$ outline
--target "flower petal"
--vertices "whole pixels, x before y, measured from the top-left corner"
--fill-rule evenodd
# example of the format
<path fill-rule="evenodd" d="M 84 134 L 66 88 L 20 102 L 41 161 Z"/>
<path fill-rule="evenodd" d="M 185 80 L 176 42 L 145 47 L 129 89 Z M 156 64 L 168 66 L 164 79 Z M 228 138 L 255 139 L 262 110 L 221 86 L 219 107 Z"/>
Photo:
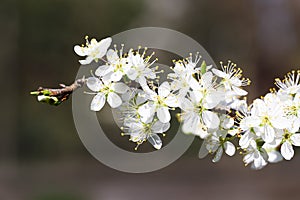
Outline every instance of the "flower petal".
<path fill-rule="evenodd" d="M 116 82 L 121 80 L 123 76 L 122 72 L 121 71 L 117 71 L 113 73 L 112 72 L 111 78 L 110 76 L 111 81 Z"/>
<path fill-rule="evenodd" d="M 155 122 L 151 128 L 151 129 L 153 132 L 154 133 L 163 133 L 169 129 L 170 127 L 170 123 L 163 123 L 159 121 Z"/>
<path fill-rule="evenodd" d="M 108 49 L 111 44 L 112 40 L 113 39 L 109 37 L 104 39 L 103 39 L 98 43 L 98 47 L 97 49 L 98 51 L 97 58 L 102 58 L 106 53 Z"/>
<path fill-rule="evenodd" d="M 183 132 L 187 134 L 191 133 L 195 133 L 195 129 L 196 130 L 198 125 L 200 122 L 200 116 L 194 113 L 192 113 L 183 121 L 182 130 Z"/>
<path fill-rule="evenodd" d="M 84 47 L 82 47 L 78 45 L 74 46 L 74 51 L 77 55 L 82 56 L 86 56 L 87 55 L 86 50 L 86 48 Z"/>
<path fill-rule="evenodd" d="M 105 103 L 105 95 L 102 93 L 98 93 L 92 100 L 90 107 L 91 110 L 94 111 L 100 111 L 103 107 Z"/>
<path fill-rule="evenodd" d="M 118 83 L 115 83 L 112 85 L 112 89 L 117 93 L 122 94 L 126 93 L 129 89 L 129 87 L 125 84 L 121 82 L 116 82 Z"/>
<path fill-rule="evenodd" d="M 212 161 L 213 163 L 214 161 L 214 163 L 219 161 L 221 159 L 223 152 L 223 148 L 221 147 L 219 147 Z"/>
<path fill-rule="evenodd" d="M 206 144 L 206 140 L 204 140 L 199 151 L 198 157 L 201 159 L 207 156 L 209 152 L 206 147 L 207 143 Z"/>
<path fill-rule="evenodd" d="M 168 107 L 161 107 L 157 109 L 157 116 L 160 122 L 161 121 L 162 123 L 166 123 L 169 122 L 171 118 Z"/>
<path fill-rule="evenodd" d="M 100 91 L 100 90 L 102 87 L 103 86 L 101 82 L 98 78 L 94 77 L 89 77 L 87 80 L 87 87 L 93 91 L 96 92 Z"/>
<path fill-rule="evenodd" d="M 79 63 L 82 65 L 86 65 L 90 64 L 93 60 L 93 58 L 89 56 L 84 60 L 79 60 Z"/>
<path fill-rule="evenodd" d="M 136 80 L 136 79 L 138 75 L 137 71 L 134 69 L 133 68 L 129 69 L 126 73 L 126 74 L 130 80 Z"/>
<path fill-rule="evenodd" d="M 290 160 L 294 155 L 294 151 L 292 145 L 288 142 L 284 142 L 281 146 L 281 150 L 280 148 L 282 156 L 287 160 Z"/>
<path fill-rule="evenodd" d="M 222 92 L 214 91 L 210 93 L 205 97 L 205 101 L 203 105 L 203 106 L 208 109 L 211 109 L 217 106 L 222 99 L 224 99 L 224 94 Z"/>
<path fill-rule="evenodd" d="M 152 104 L 148 102 L 144 104 L 138 108 L 138 112 L 141 117 L 141 121 L 145 123 L 152 121 L 155 111 L 155 106 Z"/>
<path fill-rule="evenodd" d="M 121 99 L 116 93 L 112 92 L 111 92 L 108 94 L 107 101 L 112 108 L 116 108 L 120 106 L 122 104 L 122 100 Z"/>
<path fill-rule="evenodd" d="M 179 106 L 178 98 L 177 97 L 173 95 L 169 95 L 164 101 L 165 104 L 170 107 L 174 107 L 174 108 Z"/>
<path fill-rule="evenodd" d="M 263 131 L 264 131 L 262 135 L 262 138 L 265 142 L 270 143 L 275 139 L 275 133 L 274 128 L 269 125 L 265 125 Z"/>
<path fill-rule="evenodd" d="M 114 50 L 113 49 L 109 49 L 106 54 L 107 59 L 109 63 L 113 63 L 119 59 L 118 53 Z"/>
<path fill-rule="evenodd" d="M 268 152 L 268 162 L 272 163 L 276 163 L 283 160 L 283 157 L 282 156 L 279 152 L 274 150 L 275 151 Z"/>
<path fill-rule="evenodd" d="M 212 67 L 212 72 L 217 76 L 221 78 L 222 78 L 226 77 L 226 73 L 223 72 L 223 71 L 213 68 Z"/>
<path fill-rule="evenodd" d="M 296 146 L 300 146 L 300 134 L 293 134 L 290 138 L 293 145 Z"/>
<path fill-rule="evenodd" d="M 233 91 L 238 95 L 240 96 L 244 96 L 248 94 L 248 92 L 238 87 L 234 86 L 232 86 Z"/>
<path fill-rule="evenodd" d="M 219 118 L 216 113 L 209 111 L 203 111 L 202 116 L 204 123 L 207 127 L 211 129 L 215 129 L 219 127 L 220 122 Z"/>
<path fill-rule="evenodd" d="M 158 95 L 162 97 L 167 97 L 170 93 L 170 87 L 169 83 L 165 81 L 166 82 L 164 82 L 159 86 L 158 91 Z"/>
<path fill-rule="evenodd" d="M 110 72 L 112 72 L 113 69 L 112 66 L 108 65 L 104 65 L 100 66 L 96 69 L 95 74 L 97 76 L 102 77 L 106 75 Z"/>
<path fill-rule="evenodd" d="M 243 149 L 247 148 L 250 144 L 251 140 L 255 139 L 254 138 L 253 136 L 255 136 L 249 132 L 251 131 L 246 131 L 241 137 L 239 141 L 239 144 L 242 149 Z"/>
<path fill-rule="evenodd" d="M 224 143 L 224 145 L 225 153 L 230 156 L 233 156 L 235 154 L 236 148 L 235 147 L 231 142 L 227 141 Z"/>
<path fill-rule="evenodd" d="M 153 134 L 148 137 L 148 141 L 152 144 L 154 148 L 159 149 L 162 147 L 162 142 L 160 138 L 157 134 Z"/>

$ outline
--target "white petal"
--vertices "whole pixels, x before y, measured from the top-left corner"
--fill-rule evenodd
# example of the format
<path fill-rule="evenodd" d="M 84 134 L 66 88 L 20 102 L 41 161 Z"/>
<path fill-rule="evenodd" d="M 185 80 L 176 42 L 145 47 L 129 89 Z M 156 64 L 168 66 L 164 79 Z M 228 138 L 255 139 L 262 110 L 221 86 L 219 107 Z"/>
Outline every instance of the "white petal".
<path fill-rule="evenodd" d="M 252 116 L 248 116 L 244 118 L 243 118 L 240 124 L 240 128 L 245 131 L 246 130 L 248 130 L 250 128 L 259 126 L 260 122 L 261 124 L 261 119 L 258 117 Z"/>
<path fill-rule="evenodd" d="M 163 123 L 159 121 L 155 122 L 151 128 L 151 129 L 153 132 L 154 133 L 163 133 L 167 131 L 170 127 L 170 123 Z"/>
<path fill-rule="evenodd" d="M 95 74 L 97 76 L 102 77 L 106 75 L 113 70 L 112 66 L 108 65 L 104 65 L 100 66 L 96 69 Z"/>
<path fill-rule="evenodd" d="M 114 63 L 115 61 L 119 59 L 119 57 L 116 51 L 112 49 L 109 49 L 106 54 L 107 59 L 109 63 Z"/>
<path fill-rule="evenodd" d="M 158 95 L 162 97 L 167 97 L 170 93 L 170 86 L 168 82 L 164 82 L 159 86 L 158 91 Z"/>
<path fill-rule="evenodd" d="M 213 163 L 214 161 L 214 163 L 219 161 L 221 159 L 223 152 L 223 148 L 221 147 L 219 147 L 212 161 Z"/>
<path fill-rule="evenodd" d="M 93 60 L 93 58 L 89 56 L 84 60 L 79 60 L 79 63 L 83 65 L 87 65 L 91 63 Z"/>
<path fill-rule="evenodd" d="M 274 128 L 269 125 L 265 125 L 263 131 L 265 132 L 262 134 L 262 138 L 265 142 L 269 143 L 273 141 L 275 137 L 275 133 Z"/>
<path fill-rule="evenodd" d="M 106 54 L 107 50 L 111 44 L 112 40 L 113 39 L 109 37 L 104 39 L 103 39 L 99 42 L 98 47 L 99 52 L 97 56 L 97 58 L 101 58 Z"/>
<path fill-rule="evenodd" d="M 185 120 L 183 121 L 182 130 L 183 132 L 187 134 L 191 133 L 195 133 L 196 128 L 197 129 L 199 122 L 200 124 L 200 119 L 199 115 L 197 115 L 193 113 L 191 113 L 189 117 Z"/>
<path fill-rule="evenodd" d="M 225 129 L 230 129 L 234 124 L 234 119 L 230 117 L 224 117 L 226 118 L 222 121 L 221 126 Z"/>
<path fill-rule="evenodd" d="M 271 117 L 270 122 L 271 120 L 271 124 L 274 125 L 272 126 L 278 129 L 282 129 L 290 127 L 292 124 L 290 120 L 284 117 Z"/>
<path fill-rule="evenodd" d="M 122 104 L 122 100 L 121 99 L 116 93 L 112 92 L 111 92 L 108 94 L 107 101 L 112 108 L 116 108 L 120 106 Z"/>
<path fill-rule="evenodd" d="M 239 141 L 239 144 L 242 149 L 244 149 L 248 147 L 250 143 L 251 140 L 253 140 L 253 135 L 249 132 L 251 131 L 246 131 L 248 132 L 244 132 L 246 133 L 242 135 Z"/>
<path fill-rule="evenodd" d="M 300 146 L 300 134 L 293 134 L 290 138 L 292 142 L 293 145 L 296 146 Z"/>
<path fill-rule="evenodd" d="M 86 56 L 87 55 L 86 52 L 86 48 L 84 47 L 82 47 L 78 45 L 74 46 L 74 51 L 77 55 L 82 56 Z"/>
<path fill-rule="evenodd" d="M 93 91 L 97 92 L 100 91 L 100 90 L 102 87 L 103 86 L 101 82 L 98 78 L 94 77 L 89 77 L 87 80 L 87 87 Z"/>
<path fill-rule="evenodd" d="M 232 86 L 233 91 L 238 95 L 240 96 L 244 96 L 248 94 L 248 92 L 238 87 L 234 86 Z"/>
<path fill-rule="evenodd" d="M 117 71 L 113 73 L 112 74 L 110 78 L 112 79 L 110 80 L 116 82 L 121 80 L 123 76 L 123 75 L 121 71 Z"/>
<path fill-rule="evenodd" d="M 230 78 L 230 81 L 233 86 L 237 86 L 238 87 L 242 86 L 242 82 L 238 77 L 234 77 L 234 76 Z"/>
<path fill-rule="evenodd" d="M 226 73 L 224 73 L 224 72 L 217 69 L 212 68 L 212 72 L 219 77 L 223 78 L 226 77 Z"/>
<path fill-rule="evenodd" d="M 283 157 L 287 160 L 290 160 L 294 155 L 294 151 L 292 145 L 288 142 L 284 142 L 281 146 L 281 153 Z"/>
<path fill-rule="evenodd" d="M 262 168 L 267 164 L 263 157 L 260 155 L 256 158 L 255 158 L 253 163 L 252 168 L 257 169 L 261 169 Z M 257 154 L 259 154 L 258 152 Z"/>
<path fill-rule="evenodd" d="M 224 145 L 225 153 L 230 156 L 233 156 L 235 154 L 236 148 L 235 147 L 231 142 L 227 141 L 224 143 Z"/>
<path fill-rule="evenodd" d="M 214 91 L 210 93 L 205 97 L 205 101 L 203 105 L 203 106 L 208 109 L 211 109 L 217 106 L 222 99 L 224 99 L 224 94 L 222 92 Z"/>
<path fill-rule="evenodd" d="M 201 89 L 201 87 L 199 83 L 195 78 L 191 78 L 191 80 L 190 78 L 188 82 L 190 86 L 193 90 L 197 90 Z"/>
<path fill-rule="evenodd" d="M 117 82 L 119 83 L 115 83 L 112 85 L 112 89 L 117 93 L 123 94 L 127 92 L 129 89 L 129 87 L 125 84 L 121 82 Z"/>
<path fill-rule="evenodd" d="M 252 162 L 253 162 L 254 158 L 254 154 L 253 153 L 250 153 L 246 154 L 243 158 L 243 162 L 247 165 Z"/>
<path fill-rule="evenodd" d="M 204 123 L 207 127 L 211 129 L 215 129 L 219 127 L 220 122 L 219 118 L 216 113 L 214 113 L 210 111 L 203 111 L 202 116 Z"/>
<path fill-rule="evenodd" d="M 268 153 L 268 162 L 272 163 L 276 163 L 283 160 L 283 158 L 281 154 L 277 151 L 273 150 L 275 151 L 269 152 Z"/>
<path fill-rule="evenodd" d="M 166 123 L 170 121 L 171 117 L 169 111 L 170 110 L 166 107 L 161 107 L 157 109 L 157 116 L 159 120 L 163 123 Z"/>
<path fill-rule="evenodd" d="M 178 107 L 179 105 L 179 103 L 177 97 L 172 95 L 169 95 L 164 101 L 164 103 L 170 107 Z"/>
<path fill-rule="evenodd" d="M 206 140 L 204 140 L 199 151 L 198 157 L 201 159 L 208 155 L 209 152 L 206 147 Z"/>
<path fill-rule="evenodd" d="M 105 103 L 105 95 L 102 93 L 98 93 L 92 100 L 90 108 L 93 111 L 100 111 L 103 107 Z"/>
<path fill-rule="evenodd" d="M 146 103 L 144 104 L 138 108 L 138 112 L 141 117 L 141 121 L 145 123 L 152 121 L 155 111 L 155 107 L 154 105 L 149 103 Z"/>
<path fill-rule="evenodd" d="M 137 71 L 134 69 L 133 68 L 129 69 L 126 73 L 126 74 L 130 80 L 136 80 L 136 79 L 138 75 Z"/>
<path fill-rule="evenodd" d="M 162 147 L 162 142 L 160 138 L 157 134 L 153 134 L 148 137 L 148 141 L 152 144 L 154 148 L 159 149 Z"/>
<path fill-rule="evenodd" d="M 211 72 L 207 72 L 203 74 L 201 78 L 201 84 L 202 84 L 204 88 L 209 88 L 211 86 L 212 82 L 213 74 Z"/>
<path fill-rule="evenodd" d="M 187 111 L 189 111 L 190 108 L 191 110 L 194 106 L 191 101 L 186 98 L 184 98 L 180 100 L 180 105 L 179 106 L 182 110 Z"/>
<path fill-rule="evenodd" d="M 196 129 L 194 130 L 194 134 L 198 136 L 202 139 L 203 139 L 210 135 L 207 130 L 207 129 L 202 123 L 198 123 Z"/>

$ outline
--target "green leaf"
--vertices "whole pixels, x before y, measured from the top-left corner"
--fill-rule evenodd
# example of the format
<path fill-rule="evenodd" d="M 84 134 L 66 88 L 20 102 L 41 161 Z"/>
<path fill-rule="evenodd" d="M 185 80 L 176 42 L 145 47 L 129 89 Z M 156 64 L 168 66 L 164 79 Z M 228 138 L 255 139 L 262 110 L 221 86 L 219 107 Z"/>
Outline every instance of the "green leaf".
<path fill-rule="evenodd" d="M 205 61 L 203 61 L 201 65 L 201 74 L 207 73 L 206 72 L 206 68 L 207 66 Z"/>

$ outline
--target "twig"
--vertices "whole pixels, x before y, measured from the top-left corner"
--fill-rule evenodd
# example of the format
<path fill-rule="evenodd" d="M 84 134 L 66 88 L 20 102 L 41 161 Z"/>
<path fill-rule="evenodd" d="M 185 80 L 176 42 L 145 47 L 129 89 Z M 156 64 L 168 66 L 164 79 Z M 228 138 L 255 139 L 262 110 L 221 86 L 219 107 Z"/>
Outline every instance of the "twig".
<path fill-rule="evenodd" d="M 47 103 L 51 105 L 56 105 L 56 106 L 67 100 L 70 95 L 77 89 L 81 87 L 85 84 L 86 80 L 84 77 L 82 78 L 77 80 L 72 84 L 68 86 L 67 86 L 63 84 L 59 84 L 59 86 L 62 88 L 58 88 L 52 89 L 54 88 L 49 88 L 39 87 L 37 90 L 37 91 L 30 92 L 31 95 L 36 95 L 39 102 L 43 102 Z"/>

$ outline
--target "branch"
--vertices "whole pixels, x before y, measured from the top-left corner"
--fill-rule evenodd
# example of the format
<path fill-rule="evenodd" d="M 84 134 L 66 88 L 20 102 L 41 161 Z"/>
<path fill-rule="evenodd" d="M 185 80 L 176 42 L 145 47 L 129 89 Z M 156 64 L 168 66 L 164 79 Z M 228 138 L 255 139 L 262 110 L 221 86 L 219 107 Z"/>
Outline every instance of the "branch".
<path fill-rule="evenodd" d="M 81 87 L 85 84 L 86 80 L 84 77 L 80 79 L 78 79 L 72 84 L 68 86 L 67 86 L 63 84 L 59 84 L 59 86 L 62 88 L 55 88 L 57 89 L 40 87 L 35 91 L 29 93 L 32 95 L 36 95 L 39 102 L 42 102 L 47 103 L 51 105 L 55 105 L 55 106 L 59 105 L 63 102 L 68 99 L 71 94 L 77 89 Z"/>

